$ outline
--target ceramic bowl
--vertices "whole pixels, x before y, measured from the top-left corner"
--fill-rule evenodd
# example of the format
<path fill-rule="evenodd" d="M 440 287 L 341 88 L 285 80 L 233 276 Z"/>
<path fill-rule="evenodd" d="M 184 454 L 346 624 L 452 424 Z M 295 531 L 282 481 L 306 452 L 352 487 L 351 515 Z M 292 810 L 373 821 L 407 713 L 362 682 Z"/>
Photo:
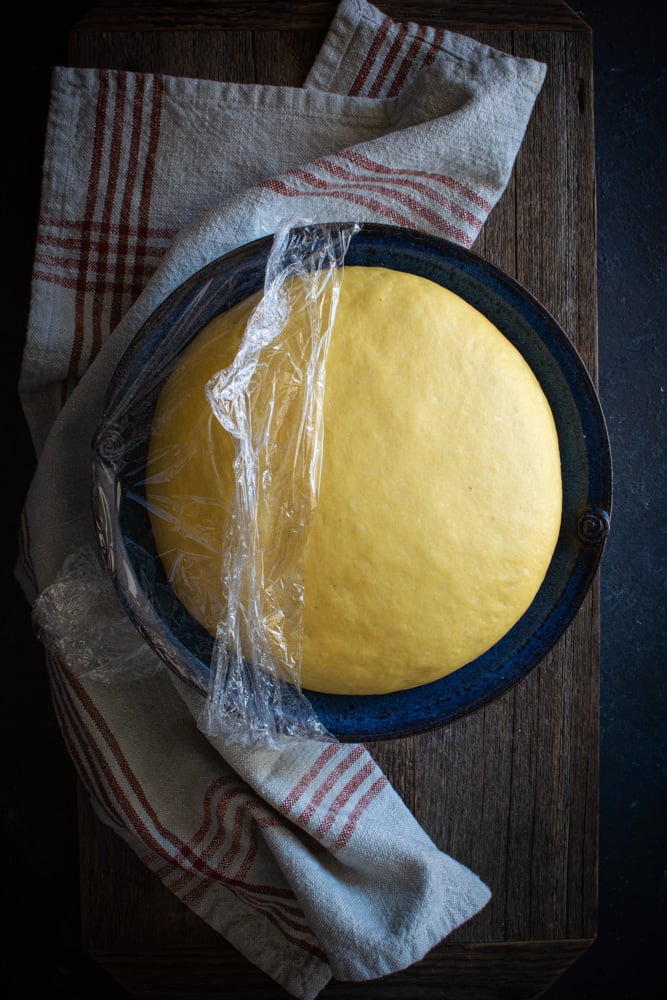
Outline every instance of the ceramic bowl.
<path fill-rule="evenodd" d="M 612 494 L 611 456 L 604 417 L 593 382 L 568 336 L 544 307 L 517 282 L 475 254 L 445 240 L 398 227 L 365 223 L 352 238 L 345 260 L 347 265 L 387 267 L 420 275 L 451 289 L 488 317 L 525 357 L 549 400 L 557 426 L 563 475 L 563 512 L 559 540 L 545 580 L 530 607 L 510 632 L 480 657 L 445 678 L 407 691 L 377 696 L 340 696 L 306 692 L 325 727 L 343 741 L 382 740 L 427 731 L 475 710 L 505 692 L 538 664 L 571 623 L 596 573 L 609 530 Z M 179 287 L 153 314 L 133 339 L 113 376 L 93 450 L 93 504 L 102 554 L 129 617 L 167 665 L 196 690 L 207 693 L 213 640 L 179 602 L 163 572 L 154 547 L 150 523 L 141 495 L 151 417 L 162 385 L 184 349 L 209 320 L 261 288 L 272 240 L 269 236 L 242 247 L 210 263 Z"/>

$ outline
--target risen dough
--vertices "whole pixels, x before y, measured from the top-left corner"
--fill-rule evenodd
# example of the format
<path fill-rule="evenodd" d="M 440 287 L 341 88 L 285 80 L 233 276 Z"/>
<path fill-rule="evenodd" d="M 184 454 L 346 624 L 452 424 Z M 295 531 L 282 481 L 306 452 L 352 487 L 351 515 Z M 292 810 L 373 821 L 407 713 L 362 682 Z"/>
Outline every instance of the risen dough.
<path fill-rule="evenodd" d="M 529 607 L 547 571 L 559 533 L 562 496 L 558 440 L 551 410 L 538 382 L 522 356 L 484 316 L 457 295 L 426 279 L 383 268 L 349 267 L 344 270 L 340 300 L 327 361 L 323 460 L 320 497 L 308 538 L 304 572 L 304 618 L 303 687 L 316 691 L 358 694 L 382 693 L 424 684 L 462 667 L 499 641 Z M 162 393 L 154 419 L 146 491 L 158 551 L 184 605 L 213 633 L 220 618 L 220 541 L 232 493 L 232 443 L 213 416 L 203 390 L 209 378 L 233 360 L 253 299 L 211 322 L 187 349 Z"/>

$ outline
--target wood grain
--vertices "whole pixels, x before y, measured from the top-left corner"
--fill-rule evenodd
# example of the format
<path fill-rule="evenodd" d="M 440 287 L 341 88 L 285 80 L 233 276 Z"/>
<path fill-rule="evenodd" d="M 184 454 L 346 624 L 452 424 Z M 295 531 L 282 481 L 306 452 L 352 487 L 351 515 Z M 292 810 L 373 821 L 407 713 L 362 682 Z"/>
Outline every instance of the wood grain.
<path fill-rule="evenodd" d="M 596 931 L 597 870 L 599 588 L 595 582 L 574 622 L 543 662 L 502 697 L 457 722 L 421 736 L 368 745 L 370 751 L 431 838 L 444 850 L 472 868 L 493 888 L 489 907 L 413 968 L 374 984 L 332 984 L 320 995 L 341 998 L 382 997 L 386 1000 L 527 1000 L 540 994 L 594 939 Z M 474 250 L 524 284 L 558 318 L 597 380 L 596 267 L 591 35 L 585 23 L 564 3 L 422 2 L 379 2 L 380 8 L 397 19 L 420 21 L 463 31 L 495 47 L 546 62 L 548 73 L 507 190 L 490 217 Z M 71 33 L 69 57 L 71 65 L 111 67 L 234 81 L 300 85 L 311 65 L 337 3 L 151 3 L 115 0 L 90 10 Z M 256 997 L 277 998 L 288 995 L 242 958 L 162 887 L 112 831 L 100 826 L 83 796 L 80 807 L 82 922 L 85 949 L 137 997 L 232 997 L 247 989 Z"/>
<path fill-rule="evenodd" d="M 338 4 L 337 0 L 278 0 L 274 2 L 231 0 L 221 3 L 216 0 L 164 0 L 158 3 L 147 0 L 99 0 L 92 8 L 82 16 L 78 30 L 96 32 L 135 30 L 189 31 L 232 30 L 315 30 L 328 28 Z M 481 27 L 504 29 L 538 28 L 543 31 L 588 30 L 586 24 L 572 8 L 559 0 L 529 0 L 507 3 L 502 0 L 447 0 L 413 0 L 407 3 L 396 0 L 384 0 L 379 6 L 382 11 L 395 19 L 475 30 Z"/>

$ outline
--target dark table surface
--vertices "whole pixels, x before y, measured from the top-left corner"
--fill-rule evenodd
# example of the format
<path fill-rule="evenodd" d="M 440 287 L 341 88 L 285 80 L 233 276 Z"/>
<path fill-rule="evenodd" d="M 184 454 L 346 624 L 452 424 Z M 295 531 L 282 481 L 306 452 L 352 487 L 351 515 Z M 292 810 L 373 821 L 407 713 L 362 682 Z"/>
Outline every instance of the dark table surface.
<path fill-rule="evenodd" d="M 463 945 L 542 939 L 569 943 L 555 964 L 549 946 L 542 948 L 543 974 L 559 971 L 584 950 L 573 969 L 549 990 L 549 996 L 645 996 L 639 985 L 657 965 L 656 947 L 664 928 L 660 883 L 665 860 L 660 853 L 665 811 L 663 728 L 665 683 L 657 668 L 664 656 L 664 624 L 660 572 L 664 564 L 664 535 L 658 512 L 664 509 L 664 480 L 660 459 L 664 451 L 664 419 L 659 415 L 660 381 L 664 379 L 664 337 L 657 316 L 664 311 L 664 239 L 658 208 L 665 203 L 660 170 L 664 144 L 654 142 L 662 80 L 648 27 L 635 17 L 620 46 L 611 32 L 616 5 L 597 5 L 591 17 L 600 58 L 596 83 L 598 199 L 602 208 L 599 247 L 601 391 L 611 430 L 617 473 L 615 526 L 602 567 L 602 633 L 600 907 L 598 933 L 590 867 L 598 856 L 597 836 L 579 838 L 587 854 L 577 876 L 577 903 L 569 891 L 558 912 L 533 910 L 532 927 L 521 915 L 521 901 L 479 932 L 477 940 L 460 940 Z M 80 951 L 80 919 L 90 942 L 90 895 L 81 911 L 76 890 L 80 880 L 78 845 L 104 866 L 108 844 L 91 827 L 84 807 L 82 845 L 76 843 L 73 775 L 53 718 L 38 649 L 32 638 L 26 609 L 14 588 L 4 638 L 7 664 L 22 664 L 21 684 L 14 684 L 4 712 L 10 777 L 3 816 L 11 867 L 16 940 L 38 946 L 43 961 L 24 970 L 12 996 L 37 996 L 47 985 L 65 987 L 70 996 L 126 994 Z M 27 309 L 49 65 L 68 61 L 64 31 L 89 4 L 33 4 L 42 21 L 32 25 L 32 48 L 24 35 L 26 73 L 11 111 L 17 113 L 18 154 L 10 168 L 10 185 L 24 196 L 15 208 L 17 251 L 6 289 L 13 329 L 8 394 L 11 405 Z M 17 482 L 10 498 L 16 518 L 31 469 L 30 448 L 15 405 L 10 415 Z M 491 228 L 479 250 L 511 270 L 522 262 L 505 257 L 506 236 Z M 479 870 L 470 832 L 439 828 L 437 835 L 458 838 L 460 851 Z M 558 313 L 558 277 L 541 284 L 538 274 L 531 289 Z M 475 758 L 475 722 L 462 723 L 459 743 Z M 597 366 L 595 344 L 586 333 L 580 335 L 592 370 Z M 400 786 L 402 766 L 390 755 L 381 762 Z M 580 329 L 581 317 L 560 316 L 567 327 Z M 531 691 L 511 697 L 530 710 Z M 635 993 L 622 987 L 633 969 Z M 587 749 L 597 756 L 597 732 Z M 438 825 L 427 806 L 422 818 Z M 541 43 L 557 46 L 555 32 Z M 531 288 L 528 270 L 519 276 Z M 552 798 L 546 809 L 561 808 Z M 501 727 L 498 717 L 486 722 Z M 84 894 L 89 876 L 83 871 Z"/>

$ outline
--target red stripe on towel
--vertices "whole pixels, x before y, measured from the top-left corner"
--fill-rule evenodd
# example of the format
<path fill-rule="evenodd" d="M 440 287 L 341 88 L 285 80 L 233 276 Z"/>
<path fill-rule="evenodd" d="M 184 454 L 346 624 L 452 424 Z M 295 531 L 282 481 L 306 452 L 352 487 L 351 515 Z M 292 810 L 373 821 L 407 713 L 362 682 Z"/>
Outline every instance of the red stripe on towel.
<path fill-rule="evenodd" d="M 355 79 L 349 91 L 349 96 L 359 96 L 364 85 L 372 69 L 387 34 L 394 23 L 389 17 L 385 17 L 376 34 L 366 56 L 363 61 Z"/>
<path fill-rule="evenodd" d="M 193 851 L 181 837 L 162 823 L 148 799 L 137 777 L 132 770 L 107 722 L 81 683 L 59 659 L 59 665 L 66 681 L 67 689 L 73 709 L 75 697 L 81 709 L 76 711 L 80 723 L 85 729 L 88 742 L 94 746 L 96 739 L 101 740 L 109 752 L 109 757 L 103 752 L 97 751 L 99 763 L 119 805 L 127 818 L 125 825 L 136 832 L 145 843 L 164 858 L 173 861 L 174 856 L 149 828 L 148 824 L 188 863 L 198 872 L 214 878 L 218 873 Z M 256 893 L 284 898 L 293 899 L 294 895 L 290 890 L 268 885 L 244 885 Z M 126 782 L 141 809 L 141 813 L 131 803 L 120 782 L 121 778 Z M 85 724 L 81 710 L 91 719 L 93 729 Z"/>
<path fill-rule="evenodd" d="M 352 201 L 356 199 L 349 190 L 349 186 L 358 187 L 364 191 L 370 191 L 383 195 L 409 209 L 413 216 L 409 221 L 411 226 L 415 226 L 414 215 L 418 216 L 453 240 L 467 246 L 473 242 L 473 238 L 440 213 L 398 190 L 390 182 L 386 184 L 357 180 L 334 186 L 327 180 L 307 171 L 296 169 L 291 175 L 328 195 L 347 197 Z M 360 198 L 360 203 L 367 203 Z"/>
<path fill-rule="evenodd" d="M 389 783 L 387 778 L 382 774 L 365 793 L 360 797 L 343 829 L 334 842 L 331 849 L 335 851 L 343 848 L 349 841 L 352 836 L 361 816 L 370 804 L 381 792 Z"/>
<path fill-rule="evenodd" d="M 152 101 L 149 129 L 149 135 L 148 148 L 145 162 L 138 209 L 138 234 L 141 239 L 146 240 L 150 231 L 149 222 L 149 217 L 153 187 L 157 150 L 160 136 L 161 120 L 164 98 L 164 77 L 157 73 L 153 78 Z M 145 282 L 145 262 L 139 257 L 136 262 L 135 273 L 135 290 L 137 294 L 142 288 Z"/>
<path fill-rule="evenodd" d="M 441 183 L 486 212 L 490 212 L 494 206 L 473 188 L 458 180 L 447 175 L 431 172 L 388 167 L 373 160 L 356 150 L 343 150 L 339 155 L 353 164 L 374 173 L 385 175 L 392 177 L 405 174 Z"/>
<path fill-rule="evenodd" d="M 106 129 L 107 108 L 109 96 L 109 71 L 100 70 L 99 86 L 95 114 L 95 125 L 90 168 L 85 203 L 85 218 L 93 218 L 97 199 Z M 86 330 L 87 278 L 90 248 L 87 234 L 83 233 L 81 260 L 75 288 L 75 327 L 68 369 L 71 376 L 78 377 Z"/>
<path fill-rule="evenodd" d="M 79 682 L 57 656 L 52 656 L 61 678 L 60 691 L 68 703 L 68 711 L 61 716 L 64 734 L 71 734 L 73 725 L 79 732 L 79 745 L 86 747 L 86 768 L 70 739 L 68 744 L 74 752 L 73 760 L 83 767 L 82 779 L 96 799 L 101 795 L 105 808 L 110 809 L 120 825 L 139 836 L 140 841 L 152 850 L 156 858 L 163 858 L 173 871 L 174 865 L 173 858 L 149 830 L 121 788 L 112 763 L 117 765 L 137 797 L 146 800 L 143 791 L 118 748 L 112 751 L 112 762 L 96 749 L 94 753 L 95 739 L 76 706 L 75 698 L 95 725 L 95 735 L 101 736 L 108 747 L 115 743 L 97 709 Z M 188 857 L 194 873 L 213 882 L 220 882 L 237 895 L 244 898 L 247 904 L 260 911 L 286 938 L 306 951 L 324 959 L 321 949 L 311 941 L 290 933 L 283 925 L 285 918 L 294 925 L 294 920 L 281 911 L 283 900 L 295 898 L 291 890 L 264 884 L 252 884 L 237 878 L 224 877 L 197 855 L 191 855 L 182 839 L 158 822 L 150 806 L 147 802 L 146 815 L 166 841 L 179 846 L 182 857 Z M 267 911 L 266 900 L 272 900 L 272 913 Z M 294 907 L 289 907 L 287 913 L 294 913 Z"/>
<path fill-rule="evenodd" d="M 60 230 L 73 229 L 81 233 L 108 233 L 118 236 L 145 236 L 152 239 L 172 239 L 179 230 L 172 228 L 142 226 L 124 221 L 115 223 L 111 222 L 105 226 L 99 221 L 92 219 L 78 220 L 41 216 L 39 220 L 39 225 L 41 229 L 52 228 Z M 38 239 L 43 239 L 47 241 L 56 240 L 62 238 L 43 234 Z M 80 241 L 76 244 L 80 246 Z"/>
<path fill-rule="evenodd" d="M 80 778 L 87 790 L 114 820 L 121 826 L 125 825 L 123 816 L 118 807 L 118 802 L 110 796 L 108 788 L 104 780 L 97 756 L 92 753 L 86 735 L 85 727 L 74 709 L 60 660 L 47 650 L 46 655 L 46 663 L 54 705 L 57 711 L 63 736 Z"/>
<path fill-rule="evenodd" d="M 90 279 L 84 282 L 75 277 L 58 274 L 52 271 L 34 270 L 33 275 L 33 280 L 39 280 L 51 284 L 70 289 L 82 289 L 88 292 L 98 291 L 102 289 L 106 291 L 123 290 L 129 287 L 133 289 L 134 285 L 128 276 L 122 283 L 115 278 L 100 280 Z"/>
<path fill-rule="evenodd" d="M 410 171 L 401 171 L 397 170 L 387 179 L 391 186 L 407 187 L 420 194 L 424 195 L 435 204 L 445 209 L 461 221 L 478 231 L 483 227 L 483 221 L 469 211 L 423 182 Z M 377 185 L 369 185 L 368 178 L 344 169 L 334 162 L 323 159 L 317 161 L 317 166 L 328 171 L 334 176 L 365 189 L 378 190 Z M 382 186 L 379 190 L 392 191 L 391 187 Z"/>
<path fill-rule="evenodd" d="M 89 278 L 88 284 L 92 287 L 96 287 L 97 276 L 105 275 L 111 276 L 112 281 L 108 282 L 101 279 L 100 287 L 105 291 L 109 288 L 118 289 L 129 287 L 133 284 L 133 277 L 124 275 L 118 265 L 107 261 L 97 261 L 91 264 L 89 271 L 94 277 Z M 65 270 L 70 270 L 78 267 L 79 257 L 64 256 L 53 254 L 37 252 L 34 258 L 35 263 L 45 267 L 58 268 Z M 113 252 L 113 245 L 107 241 L 106 247 Z"/>
<path fill-rule="evenodd" d="M 164 77 L 154 75 L 149 107 L 146 111 L 145 79 L 139 75 L 137 87 L 130 109 L 130 137 L 127 146 L 124 141 L 128 101 L 127 91 L 130 74 L 116 73 L 117 89 L 113 105 L 110 109 L 109 72 L 101 71 L 95 122 L 92 159 L 84 211 L 84 220 L 78 222 L 41 217 L 39 240 L 53 246 L 63 246 L 65 228 L 75 229 L 79 240 L 72 243 L 72 249 L 79 249 L 80 257 L 74 276 L 53 274 L 39 268 L 33 278 L 75 290 L 75 329 L 69 368 L 70 375 L 77 379 L 95 356 L 112 327 L 146 283 L 148 258 L 159 259 L 166 248 L 151 248 L 151 240 L 172 238 L 175 231 L 160 227 L 149 227 L 149 220 L 164 94 Z M 137 223 L 131 224 L 126 217 L 138 185 Z M 97 206 L 103 166 L 107 168 L 104 200 L 99 215 Z M 50 235 L 42 232 L 46 227 L 61 227 L 60 234 Z M 119 238 L 117 246 L 109 239 L 113 235 Z M 145 128 L 147 132 L 144 143 L 141 134 Z M 109 137 L 108 149 L 105 145 L 106 133 Z M 94 234 L 101 234 L 95 243 Z"/>
<path fill-rule="evenodd" d="M 314 792 L 309 801 L 296 820 L 299 825 L 305 828 L 328 793 L 337 783 L 343 774 L 367 753 L 362 745 L 355 745 L 350 752 L 342 751 L 345 755 L 328 774 L 325 779 Z"/>
<path fill-rule="evenodd" d="M 298 197 L 311 196 L 315 197 L 330 196 L 337 199 L 341 199 L 368 209 L 396 224 L 408 228 L 417 228 L 414 220 L 397 212 L 392 208 L 375 199 L 358 195 L 352 192 L 331 187 L 323 191 L 306 191 L 292 187 L 285 182 L 273 180 L 262 184 L 276 193 L 289 197 Z"/>
<path fill-rule="evenodd" d="M 122 220 L 130 217 L 139 161 L 141 130 L 145 93 L 146 77 L 139 73 L 136 77 L 134 96 L 132 105 L 130 138 L 120 216 Z M 129 233 L 125 232 L 121 234 L 117 249 L 118 257 L 118 278 L 122 282 L 128 269 L 128 259 L 130 252 Z M 115 294 L 112 299 L 110 317 L 110 329 L 115 328 L 126 306 L 130 305 L 122 294 Z"/>
<path fill-rule="evenodd" d="M 319 755 L 309 769 L 305 772 L 280 805 L 279 808 L 284 814 L 289 814 L 296 804 L 299 799 L 330 760 L 340 752 L 340 746 L 334 743 L 329 743 Z"/>
<path fill-rule="evenodd" d="M 379 96 L 383 85 L 393 66 L 403 45 L 409 26 L 405 23 L 401 23 L 395 37 L 383 61 L 373 82 L 368 89 L 368 97 L 375 98 Z"/>
<path fill-rule="evenodd" d="M 128 77 L 126 72 L 118 72 L 116 76 L 117 83 L 110 132 L 110 145 L 107 156 L 107 174 L 101 221 L 104 228 L 112 221 L 120 168 L 123 138 L 125 129 L 125 109 Z M 105 289 L 98 286 L 96 282 L 93 294 L 92 311 L 92 339 L 90 345 L 89 363 L 93 360 L 100 348 L 103 336 L 103 326 L 106 303 Z M 104 273 L 108 258 L 106 246 L 97 252 L 100 271 Z M 93 272 L 97 273 L 96 267 Z"/>
<path fill-rule="evenodd" d="M 257 825 L 262 828 L 278 825 L 278 819 L 266 813 L 266 808 L 250 799 L 245 788 L 238 786 L 227 790 L 217 804 L 205 835 L 197 841 L 198 845 L 215 827 L 216 833 L 209 843 L 198 855 L 207 864 L 226 879 L 230 876 L 237 856 L 243 849 L 244 857 L 240 867 L 246 869 L 246 877 L 250 866 L 246 865 L 247 855 L 256 852 L 257 841 L 242 844 L 240 838 L 242 829 L 236 830 L 234 822 L 230 829 L 224 825 L 229 812 L 238 806 L 240 799 L 245 808 L 257 810 L 260 814 L 257 818 Z M 192 873 L 187 869 L 171 888 L 175 890 L 186 885 Z M 226 841 L 230 842 L 224 856 L 216 860 L 215 856 Z M 235 876 L 237 880 L 246 881 L 238 870 Z M 177 863 L 184 858 L 179 853 L 175 859 Z M 187 844 L 192 845 L 192 838 Z"/>
<path fill-rule="evenodd" d="M 211 782 L 206 791 L 202 802 L 203 814 L 203 818 L 199 828 L 187 841 L 187 846 L 189 850 L 193 850 L 201 844 L 205 839 L 213 825 L 214 815 L 214 811 L 212 807 L 214 796 L 220 791 L 230 785 L 235 783 L 234 778 L 220 776 Z M 182 857 L 180 850 L 173 859 L 177 865 Z"/>
<path fill-rule="evenodd" d="M 38 590 L 37 579 L 34 566 L 32 559 L 30 523 L 25 505 L 21 511 L 19 521 L 18 542 L 19 558 L 21 566 L 36 595 Z"/>
<path fill-rule="evenodd" d="M 378 768 L 372 760 L 368 760 L 353 776 L 346 784 L 338 795 L 330 805 L 325 816 L 315 831 L 315 836 L 321 839 L 329 833 L 342 809 L 354 794 L 362 785 Z"/>
<path fill-rule="evenodd" d="M 419 25 L 408 50 L 399 66 L 387 93 L 387 97 L 393 97 L 399 94 L 412 67 L 418 55 L 423 49 L 425 42 L 425 33 L 426 29 L 423 25 Z"/>
<path fill-rule="evenodd" d="M 430 49 L 425 57 L 423 65 L 428 66 L 434 62 L 442 46 L 445 35 L 445 29 L 441 27 L 435 29 L 433 41 Z"/>

